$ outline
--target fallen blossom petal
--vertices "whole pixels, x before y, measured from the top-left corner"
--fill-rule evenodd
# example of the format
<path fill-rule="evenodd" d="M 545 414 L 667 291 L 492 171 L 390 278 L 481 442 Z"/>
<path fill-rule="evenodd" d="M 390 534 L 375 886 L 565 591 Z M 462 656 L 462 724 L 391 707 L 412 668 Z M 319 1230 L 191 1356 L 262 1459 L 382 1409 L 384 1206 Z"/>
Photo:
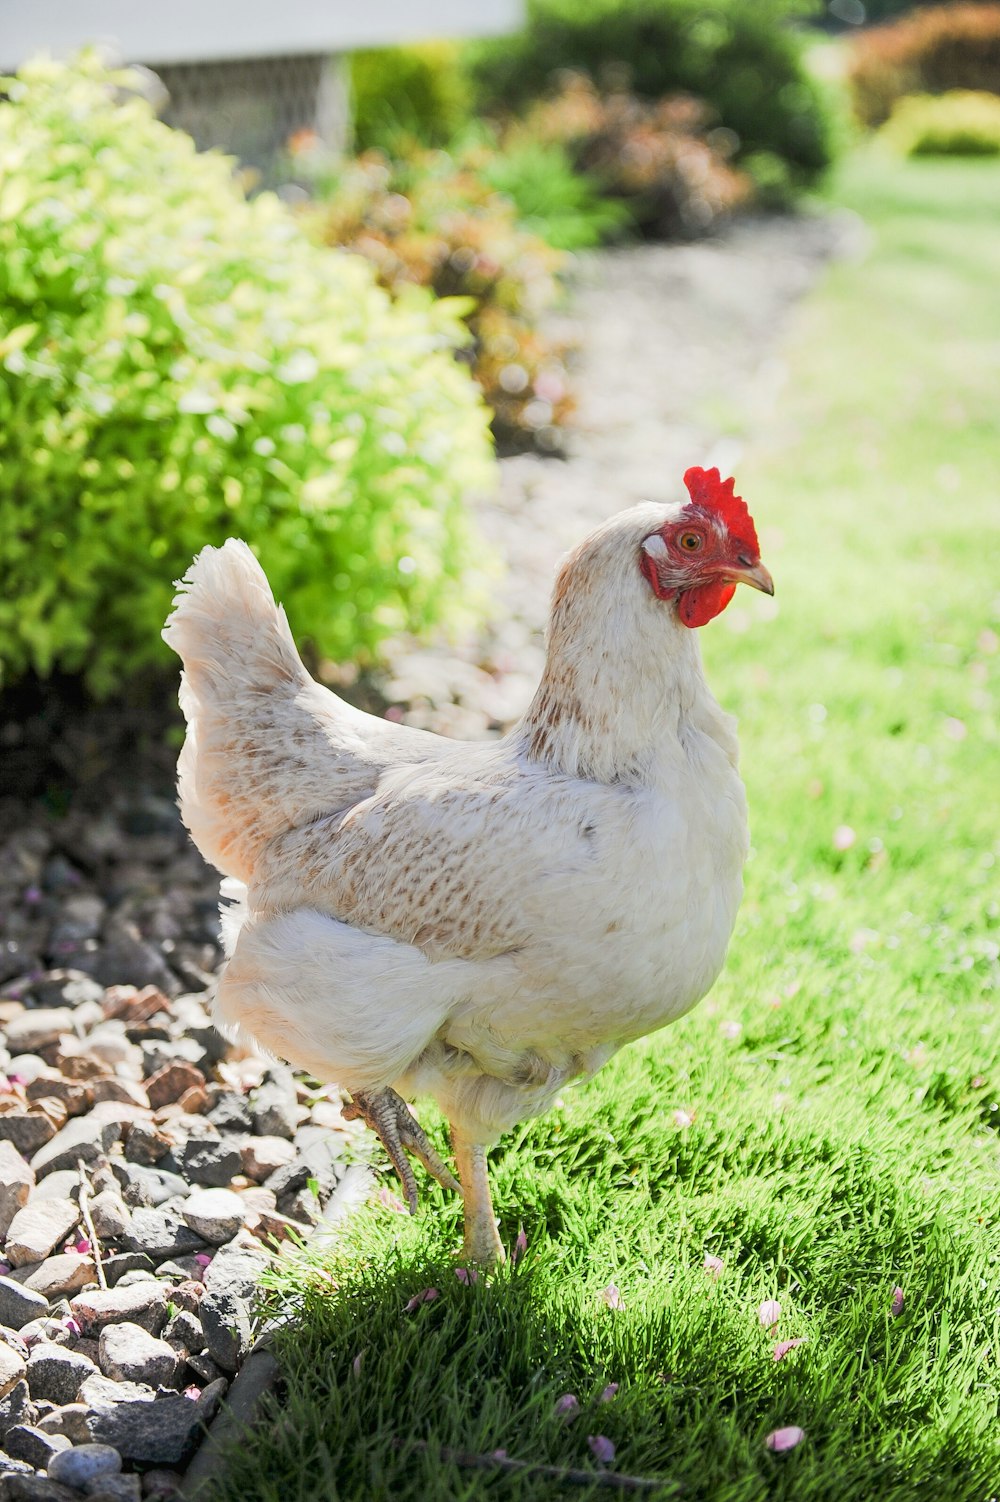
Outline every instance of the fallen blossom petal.
<path fill-rule="evenodd" d="M 619 1311 L 624 1310 L 626 1306 L 619 1289 L 614 1283 L 609 1283 L 601 1292 L 600 1296 L 608 1308 L 612 1310 Z"/>
<path fill-rule="evenodd" d="M 806 1337 L 794 1338 L 776 1342 L 773 1349 L 773 1360 L 778 1363 L 792 1350 L 806 1342 Z"/>
<path fill-rule="evenodd" d="M 724 1270 L 725 1264 L 721 1258 L 713 1254 L 706 1254 L 702 1265 L 704 1270 L 713 1278 L 718 1278 Z"/>
<path fill-rule="evenodd" d="M 439 1297 L 439 1291 L 433 1287 L 429 1287 L 424 1289 L 410 1299 L 404 1307 L 404 1312 L 408 1313 L 412 1312 L 422 1304 L 432 1302 Z"/>
<path fill-rule="evenodd" d="M 616 1451 L 614 1443 L 605 1435 L 590 1435 L 588 1439 L 588 1445 L 596 1460 L 603 1464 L 610 1464 L 615 1458 Z"/>
<path fill-rule="evenodd" d="M 201 1397 L 201 1389 L 194 1384 L 192 1384 L 184 1388 L 183 1395 L 189 1399 L 196 1400 Z"/>
<path fill-rule="evenodd" d="M 498 1448 L 491 1452 L 491 1456 L 495 1460 L 501 1461 L 507 1459 L 508 1455 L 507 1449 L 503 1448 Z"/>
<path fill-rule="evenodd" d="M 901 1286 L 896 1286 L 893 1291 L 890 1308 L 891 1317 L 896 1318 L 903 1314 L 905 1306 L 905 1296 L 904 1291 Z"/>
<path fill-rule="evenodd" d="M 72 1335 L 80 1335 L 82 1332 L 81 1324 L 72 1316 L 68 1316 L 63 1319 L 62 1324 L 63 1329 Z"/>
<path fill-rule="evenodd" d="M 758 1308 L 758 1318 L 762 1328 L 771 1329 L 777 1325 L 781 1315 L 781 1304 L 775 1300 L 765 1300 Z"/>
<path fill-rule="evenodd" d="M 768 1434 L 765 1443 L 767 1448 L 774 1453 L 783 1453 L 796 1447 L 805 1437 L 804 1430 L 798 1426 L 791 1425 L 777 1429 Z"/>
<path fill-rule="evenodd" d="M 206 1268 L 211 1264 L 212 1256 L 206 1253 L 197 1253 L 194 1258 L 195 1262 L 202 1268 Z"/>
<path fill-rule="evenodd" d="M 719 1024 L 719 1030 L 722 1036 L 731 1041 L 737 1040 L 741 1037 L 742 1031 L 742 1024 L 736 1020 L 725 1020 Z"/>
<path fill-rule="evenodd" d="M 400 1199 L 387 1188 L 383 1186 L 379 1191 L 378 1199 L 384 1207 L 396 1213 L 408 1213 L 407 1208 Z"/>
<path fill-rule="evenodd" d="M 694 1122 L 694 1115 L 690 1112 L 684 1109 L 677 1109 L 672 1113 L 674 1122 L 677 1127 L 681 1129 L 689 1128 Z"/>
<path fill-rule="evenodd" d="M 855 844 L 857 837 L 856 831 L 850 826 L 845 824 L 839 826 L 834 830 L 832 840 L 833 848 L 838 851 L 845 851 L 849 849 Z"/>
<path fill-rule="evenodd" d="M 579 1411 L 580 1406 L 578 1398 L 573 1393 L 568 1393 L 561 1396 L 554 1405 L 554 1413 L 568 1421 L 575 1417 Z"/>
<path fill-rule="evenodd" d="M 72 1249 L 81 1254 L 88 1254 L 92 1248 L 90 1240 L 86 1237 L 82 1237 L 74 1243 Z"/>
<path fill-rule="evenodd" d="M 603 1390 L 599 1399 L 603 1403 L 609 1402 L 615 1398 L 619 1390 L 619 1383 L 614 1382 L 607 1385 Z"/>
<path fill-rule="evenodd" d="M 358 1352 L 353 1359 L 352 1364 L 352 1371 L 355 1378 L 360 1378 L 363 1359 L 363 1353 Z"/>
<path fill-rule="evenodd" d="M 0 1261 L 0 1276 L 8 1276 L 12 1269 L 12 1265 L 5 1261 Z"/>
<path fill-rule="evenodd" d="M 477 1270 L 463 1267 L 457 1267 L 455 1271 L 456 1276 L 461 1283 L 465 1285 L 470 1285 L 478 1282 L 479 1274 Z"/>
<path fill-rule="evenodd" d="M 512 1263 L 516 1263 L 527 1250 L 527 1238 L 523 1226 L 519 1224 L 518 1234 L 511 1255 L 511 1259 Z"/>

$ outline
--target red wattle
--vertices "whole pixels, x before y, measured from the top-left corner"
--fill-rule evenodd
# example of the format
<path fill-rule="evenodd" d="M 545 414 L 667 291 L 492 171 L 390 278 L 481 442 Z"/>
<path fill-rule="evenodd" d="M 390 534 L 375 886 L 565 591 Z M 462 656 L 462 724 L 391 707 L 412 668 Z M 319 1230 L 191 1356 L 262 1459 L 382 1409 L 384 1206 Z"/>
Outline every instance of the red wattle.
<path fill-rule="evenodd" d="M 682 591 L 678 599 L 678 611 L 680 620 L 685 626 L 693 628 L 702 626 L 722 612 L 734 596 L 736 585 L 719 580 L 711 582 Z"/>

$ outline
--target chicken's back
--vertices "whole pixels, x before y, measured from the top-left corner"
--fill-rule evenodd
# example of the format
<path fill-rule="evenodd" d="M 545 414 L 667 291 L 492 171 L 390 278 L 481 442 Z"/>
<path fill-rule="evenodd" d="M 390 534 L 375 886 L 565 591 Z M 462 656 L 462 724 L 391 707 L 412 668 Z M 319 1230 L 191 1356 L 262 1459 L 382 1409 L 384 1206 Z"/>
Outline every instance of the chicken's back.
<path fill-rule="evenodd" d="M 179 700 L 189 728 L 177 769 L 182 817 L 201 853 L 224 874 L 251 883 L 262 848 L 277 835 L 353 805 L 370 794 L 385 767 L 401 761 L 420 763 L 437 757 L 449 744 L 439 737 L 377 719 L 351 707 L 310 678 L 296 650 L 284 611 L 275 601 L 262 569 L 247 544 L 232 538 L 220 548 L 205 547 L 180 583 L 175 605 L 162 634 L 185 664 Z"/>

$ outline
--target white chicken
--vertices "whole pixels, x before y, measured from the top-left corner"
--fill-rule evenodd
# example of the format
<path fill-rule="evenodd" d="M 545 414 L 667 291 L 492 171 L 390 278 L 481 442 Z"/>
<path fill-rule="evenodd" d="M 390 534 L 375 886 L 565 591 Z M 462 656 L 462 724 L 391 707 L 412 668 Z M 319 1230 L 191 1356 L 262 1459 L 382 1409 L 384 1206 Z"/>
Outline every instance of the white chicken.
<path fill-rule="evenodd" d="M 748 835 L 734 724 L 706 687 L 694 630 L 725 608 L 738 581 L 773 593 L 747 508 L 716 470 L 690 469 L 687 503 L 638 505 L 610 519 L 575 549 L 556 577 L 544 675 L 527 713 L 502 740 L 464 744 L 376 718 L 350 707 L 307 675 L 260 565 L 240 540 L 203 550 L 184 579 L 163 635 L 184 661 L 181 702 L 189 728 L 178 766 L 182 817 L 202 854 L 229 878 L 225 965 L 215 1003 L 219 1027 L 248 1034 L 276 1055 L 350 1091 L 352 1107 L 382 1138 L 414 1209 L 417 1189 L 406 1149 L 443 1183 L 460 1188 L 405 1104 L 406 1097 L 432 1095 L 447 1115 L 465 1212 L 465 1257 L 488 1264 L 503 1255 L 487 1181 L 486 1150 L 514 1123 L 543 1112 L 566 1082 L 589 1076 L 625 1044 L 682 1016 L 707 992 L 721 969 L 739 905 Z"/>

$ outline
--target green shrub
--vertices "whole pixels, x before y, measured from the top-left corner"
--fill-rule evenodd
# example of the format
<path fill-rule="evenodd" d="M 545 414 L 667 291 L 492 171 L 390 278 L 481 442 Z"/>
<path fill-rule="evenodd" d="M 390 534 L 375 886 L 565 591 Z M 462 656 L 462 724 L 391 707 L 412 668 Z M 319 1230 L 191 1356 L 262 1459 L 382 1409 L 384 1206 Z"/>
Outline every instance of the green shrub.
<path fill-rule="evenodd" d="M 829 129 L 820 91 L 802 67 L 799 39 L 784 22 L 791 16 L 815 10 L 811 0 L 717 0 L 709 10 L 701 0 L 528 0 L 528 24 L 521 34 L 473 47 L 469 63 L 483 106 L 496 110 L 508 110 L 546 93 L 559 69 L 586 71 L 603 89 L 628 87 L 649 100 L 680 92 L 708 101 L 718 118 L 716 122 L 736 135 L 738 156 L 767 152 L 785 161 L 791 182 L 811 182 L 830 160 Z"/>
<path fill-rule="evenodd" d="M 955 90 L 938 96 L 922 95 L 908 96 L 897 102 L 889 121 L 882 129 L 881 136 L 904 155 L 1000 155 L 1000 96 L 988 93 Z"/>
<path fill-rule="evenodd" d="M 468 119 L 471 103 L 471 87 L 461 63 L 459 47 L 450 42 L 430 42 L 402 48 L 383 48 L 355 52 L 350 58 L 350 79 L 354 146 L 359 153 L 372 148 L 392 149 L 401 136 L 409 135 L 426 145 L 443 145 L 462 129 Z"/>
<path fill-rule="evenodd" d="M 576 170 L 564 143 L 534 139 L 530 134 L 514 132 L 507 140 L 484 153 L 480 169 L 483 182 L 512 202 L 521 226 L 559 250 L 572 251 L 589 248 L 620 235 L 632 221 L 626 205 L 617 200 L 602 196 L 602 184 L 587 172 Z"/>
<path fill-rule="evenodd" d="M 176 579 L 199 548 L 236 533 L 257 547 L 298 629 L 329 656 L 370 655 L 387 632 L 424 627 L 453 608 L 467 543 L 463 496 L 491 477 L 485 413 L 474 385 L 451 351 L 465 336 L 454 310 L 418 290 L 392 303 L 362 259 L 316 248 L 271 195 L 246 202 L 224 157 L 197 154 L 190 139 L 156 121 L 145 101 L 125 92 L 126 80 L 86 57 L 70 67 L 36 61 L 7 83 L 0 110 L 0 506 L 4 568 L 0 607 L 0 654 L 8 680 L 28 669 L 81 671 L 96 692 L 109 691 L 134 669 L 169 656 L 158 637 Z"/>
<path fill-rule="evenodd" d="M 852 39 L 847 75 L 856 114 L 865 126 L 875 127 L 887 121 L 898 99 L 917 93 L 939 94 L 953 89 L 1000 93 L 1000 4 L 965 3 L 931 7 L 912 14 L 891 25 L 874 28 Z"/>

